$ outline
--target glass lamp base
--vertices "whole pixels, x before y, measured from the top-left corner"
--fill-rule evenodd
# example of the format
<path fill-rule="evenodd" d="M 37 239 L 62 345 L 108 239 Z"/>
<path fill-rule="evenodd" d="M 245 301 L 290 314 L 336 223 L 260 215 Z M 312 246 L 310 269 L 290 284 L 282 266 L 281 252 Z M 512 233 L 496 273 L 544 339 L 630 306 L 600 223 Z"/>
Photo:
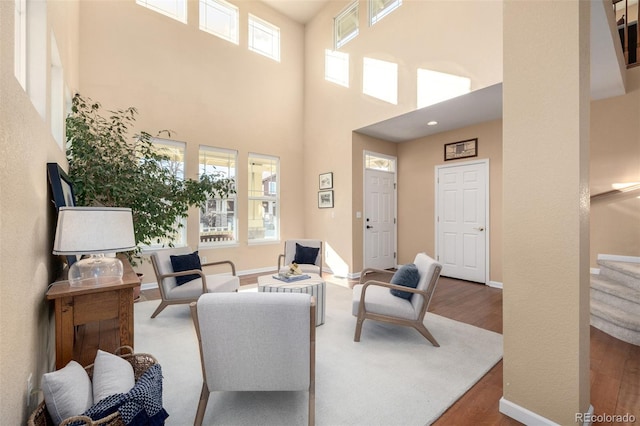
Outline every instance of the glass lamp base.
<path fill-rule="evenodd" d="M 88 286 L 115 283 L 121 281 L 123 274 L 123 265 L 121 261 L 114 257 L 106 257 L 101 253 L 96 255 L 91 255 L 89 258 L 81 259 L 72 264 L 69 270 L 68 278 L 71 286 Z"/>

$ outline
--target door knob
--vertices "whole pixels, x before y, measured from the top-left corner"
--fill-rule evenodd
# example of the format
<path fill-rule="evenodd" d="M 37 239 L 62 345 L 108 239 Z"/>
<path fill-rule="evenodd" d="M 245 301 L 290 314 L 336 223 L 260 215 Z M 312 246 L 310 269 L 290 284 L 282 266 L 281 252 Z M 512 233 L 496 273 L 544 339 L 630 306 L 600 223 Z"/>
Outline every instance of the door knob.
<path fill-rule="evenodd" d="M 484 227 L 474 227 L 473 229 L 480 231 L 484 231 Z"/>
<path fill-rule="evenodd" d="M 369 229 L 374 228 L 372 226 L 368 225 L 367 224 L 366 228 Z"/>

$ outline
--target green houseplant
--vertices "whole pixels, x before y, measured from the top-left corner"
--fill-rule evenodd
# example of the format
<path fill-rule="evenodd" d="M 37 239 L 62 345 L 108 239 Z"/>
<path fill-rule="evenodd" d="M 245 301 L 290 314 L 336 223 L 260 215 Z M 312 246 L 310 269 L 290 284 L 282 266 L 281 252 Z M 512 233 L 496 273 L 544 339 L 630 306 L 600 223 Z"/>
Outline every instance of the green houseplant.
<path fill-rule="evenodd" d="M 91 206 L 128 207 L 132 209 L 136 242 L 139 246 L 133 253 L 129 253 L 130 260 L 138 255 L 142 246 L 170 242 L 172 237 L 182 225 L 179 219 L 187 216 L 189 206 L 201 206 L 208 198 L 215 197 L 223 198 L 235 192 L 233 179 L 225 177 L 220 173 L 202 175 L 199 180 L 182 178 L 171 166 L 175 164 L 169 156 L 154 146 L 152 135 L 144 131 L 132 136 L 128 133 L 136 120 L 137 111 L 134 107 L 113 111 L 108 111 L 103 115 L 100 104 L 76 94 L 72 102 L 72 110 L 66 120 L 67 156 L 69 164 L 69 176 L 73 184 L 77 203 L 81 206 Z"/>

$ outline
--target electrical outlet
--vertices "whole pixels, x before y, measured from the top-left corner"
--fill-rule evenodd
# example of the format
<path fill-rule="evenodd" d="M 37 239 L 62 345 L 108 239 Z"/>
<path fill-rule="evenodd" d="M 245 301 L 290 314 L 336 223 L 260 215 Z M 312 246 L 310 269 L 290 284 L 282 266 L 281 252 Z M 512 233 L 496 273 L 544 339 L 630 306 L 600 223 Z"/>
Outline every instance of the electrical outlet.
<path fill-rule="evenodd" d="M 31 410 L 31 403 L 33 391 L 33 377 L 32 373 L 30 373 L 27 379 L 26 403 L 27 408 L 30 412 Z"/>

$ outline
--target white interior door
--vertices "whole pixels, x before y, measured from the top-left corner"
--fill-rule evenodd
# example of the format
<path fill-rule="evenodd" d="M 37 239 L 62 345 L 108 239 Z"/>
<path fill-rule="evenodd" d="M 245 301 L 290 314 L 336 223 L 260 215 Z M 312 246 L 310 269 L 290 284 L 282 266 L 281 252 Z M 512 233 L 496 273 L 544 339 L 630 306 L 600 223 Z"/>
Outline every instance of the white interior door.
<path fill-rule="evenodd" d="M 436 220 L 437 236 L 437 258 L 443 264 L 442 275 L 444 276 L 483 283 L 487 283 L 487 231 L 488 215 L 487 211 L 488 179 L 488 165 L 487 161 L 477 162 L 447 166 L 438 166 L 437 171 L 437 216 Z"/>
<path fill-rule="evenodd" d="M 365 169 L 365 210 L 364 221 L 365 267 L 384 269 L 396 267 L 396 253 L 395 249 L 396 239 L 395 232 L 396 227 L 395 184 L 395 173 L 393 172 L 370 169 Z"/>

